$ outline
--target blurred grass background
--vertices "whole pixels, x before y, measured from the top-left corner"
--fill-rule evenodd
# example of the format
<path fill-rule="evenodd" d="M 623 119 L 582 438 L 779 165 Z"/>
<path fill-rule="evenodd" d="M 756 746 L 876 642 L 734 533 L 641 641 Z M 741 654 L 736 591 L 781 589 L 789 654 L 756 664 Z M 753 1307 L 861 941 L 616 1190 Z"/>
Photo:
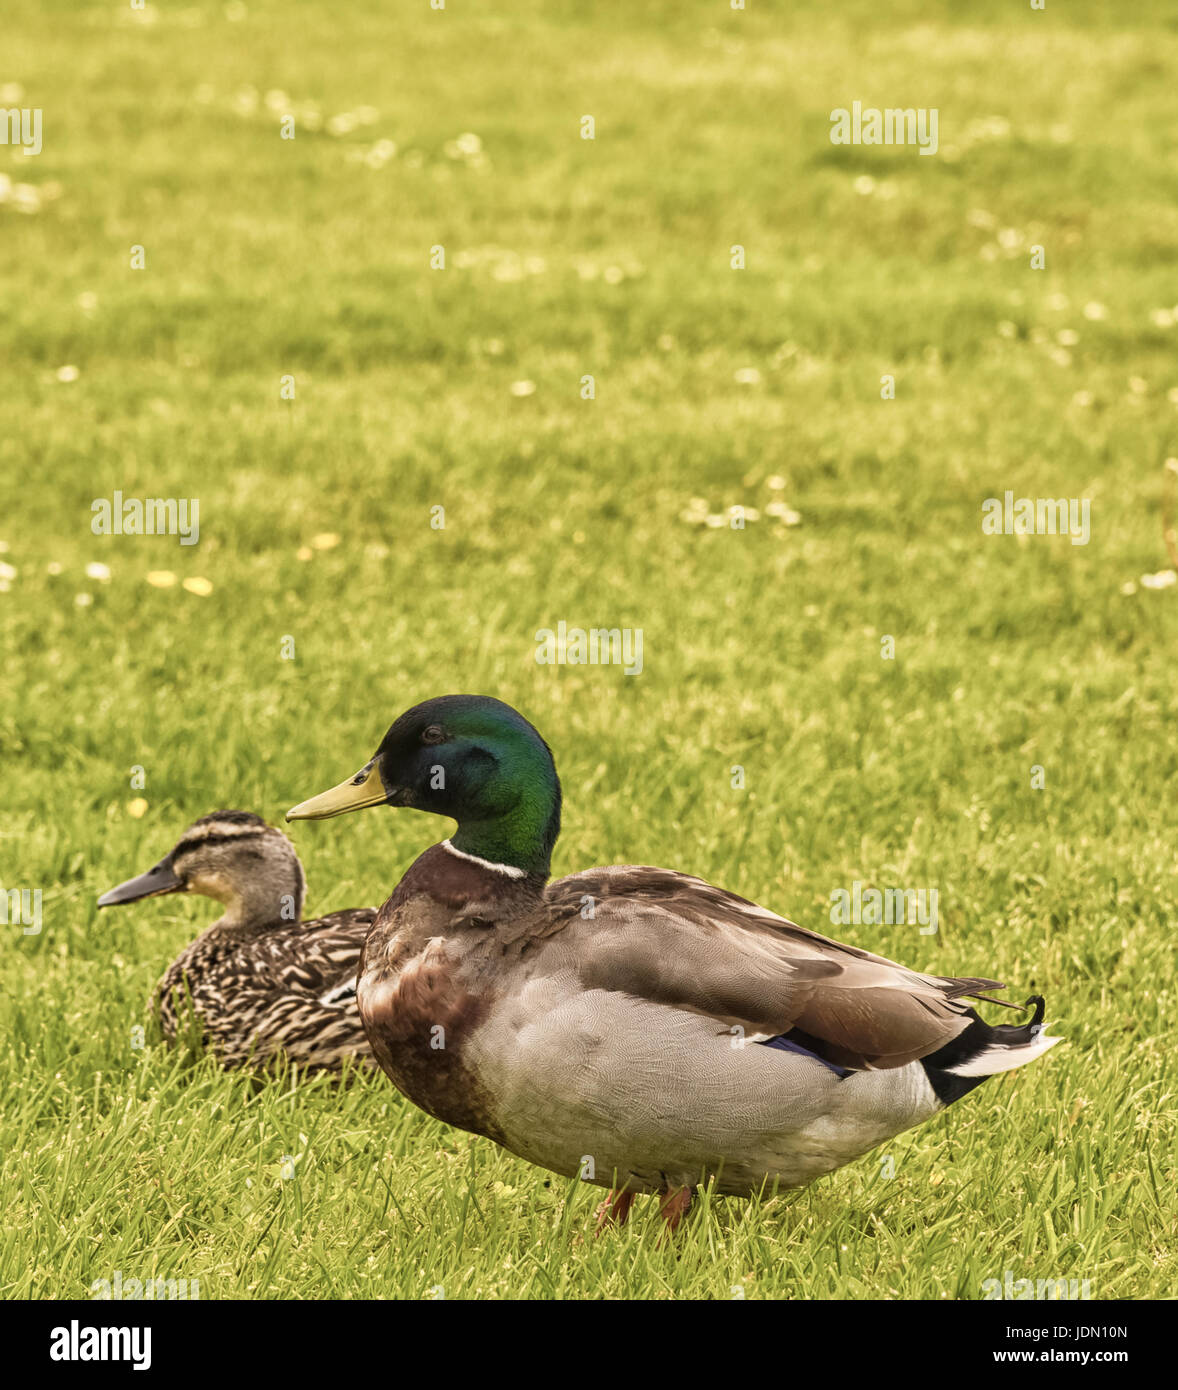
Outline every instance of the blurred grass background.
<path fill-rule="evenodd" d="M 42 154 L 0 148 L 0 750 L 0 886 L 44 889 L 43 933 L 3 927 L 0 1295 L 80 1296 L 100 1277 L 198 1277 L 203 1296 L 698 1297 L 978 1297 L 985 1278 L 1088 1278 L 1100 1299 L 1173 1291 L 1176 1214 L 1172 795 L 1178 590 L 1140 584 L 1162 569 L 1162 461 L 1178 451 L 1178 16 L 1168 3 L 958 7 L 947 3 L 691 3 L 335 6 L 317 1 L 130 6 L 39 0 L 5 26 L 0 105 L 43 109 Z M 348 1086 L 257 1084 L 131 1041 L 153 981 L 214 908 L 174 898 L 96 917 L 95 895 L 156 860 L 195 816 L 230 805 L 270 817 L 358 767 L 395 715 L 419 698 L 465 689 L 516 703 L 552 742 L 567 798 L 554 872 L 634 860 L 694 871 L 822 931 L 836 887 L 937 887 L 941 930 L 857 925 L 841 935 L 921 969 L 1005 978 L 1015 999 L 1041 989 L 1066 1046 L 891 1144 L 895 1179 L 871 1156 L 802 1193 L 750 1204 L 718 1200 L 691 1225 L 678 1256 L 655 1247 L 653 1220 L 596 1243 L 586 1238 L 597 1192 L 569 1186 L 413 1110 L 379 1077 Z M 376 814 L 294 829 L 309 872 L 311 913 L 381 900 L 441 826 L 416 816 Z M 829 144 L 830 110 L 852 104 L 938 108 L 939 154 Z M 981 502 L 1004 494 L 1092 499 L 1092 541 L 983 536 Z M 534 631 L 558 624 L 642 628 L 645 670 L 536 665 Z M 199 498 L 200 542 L 91 534 L 91 501 L 124 496 Z M 760 513 L 741 530 L 705 523 L 738 503 Z"/>

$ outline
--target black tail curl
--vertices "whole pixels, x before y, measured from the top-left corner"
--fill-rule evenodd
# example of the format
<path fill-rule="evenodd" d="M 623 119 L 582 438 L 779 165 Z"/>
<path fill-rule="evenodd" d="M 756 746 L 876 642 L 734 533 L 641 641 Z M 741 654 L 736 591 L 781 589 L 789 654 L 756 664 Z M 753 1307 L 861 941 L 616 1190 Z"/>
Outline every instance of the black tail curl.
<path fill-rule="evenodd" d="M 937 1098 L 945 1105 L 949 1105 L 989 1078 L 985 1075 L 961 1076 L 954 1070 L 967 1063 L 989 1048 L 1000 1047 L 1017 1048 L 1034 1042 L 1043 1030 L 1046 1000 L 1040 995 L 1031 995 L 1022 1007 L 1029 1008 L 1034 1004 L 1034 1013 L 1030 1021 L 1021 1025 L 988 1025 L 973 1009 L 969 1010 L 970 1025 L 948 1044 L 921 1060 Z"/>

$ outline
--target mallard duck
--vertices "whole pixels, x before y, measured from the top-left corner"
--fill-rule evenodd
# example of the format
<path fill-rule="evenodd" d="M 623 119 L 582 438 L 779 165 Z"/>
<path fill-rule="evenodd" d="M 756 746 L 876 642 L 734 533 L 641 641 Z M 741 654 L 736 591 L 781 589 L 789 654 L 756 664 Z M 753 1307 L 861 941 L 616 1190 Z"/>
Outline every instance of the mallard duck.
<path fill-rule="evenodd" d="M 97 900 L 101 908 L 184 891 L 206 895 L 224 903 L 226 911 L 174 960 L 158 984 L 153 1002 L 167 1040 L 175 1042 L 185 998 L 189 995 L 204 1038 L 227 1067 L 265 1063 L 281 1053 L 310 1070 L 339 1070 L 346 1057 L 371 1067 L 375 1066 L 355 1002 L 356 974 L 364 939 L 375 918 L 376 908 L 342 910 L 310 921 L 301 920 L 306 881 L 300 861 L 287 836 L 252 813 L 224 809 L 195 821 L 170 852 L 147 872 L 118 885 Z"/>
<path fill-rule="evenodd" d="M 292 808 L 288 820 L 320 819 L 383 803 L 441 814 L 457 821 L 456 833 L 417 857 L 379 912 L 365 943 L 357 991 L 360 1013 L 379 1064 L 401 1092 L 434 1117 L 493 1140 L 544 1169 L 613 1189 L 598 1221 L 624 1222 L 636 1193 L 655 1193 L 672 1231 L 703 1180 L 720 1193 L 746 1196 L 776 1187 L 800 1187 L 937 1113 L 995 1074 L 1027 1064 L 1060 1040 L 1043 1032 L 1043 999 L 1025 1026 L 991 1026 L 965 1001 L 1004 987 L 993 980 L 929 975 L 813 932 L 699 878 L 662 868 L 628 865 L 591 869 L 549 882 L 550 859 L 561 821 L 561 790 L 550 749 L 535 728 L 513 708 L 489 697 L 448 696 L 421 703 L 396 719 L 371 760 L 349 780 Z"/>

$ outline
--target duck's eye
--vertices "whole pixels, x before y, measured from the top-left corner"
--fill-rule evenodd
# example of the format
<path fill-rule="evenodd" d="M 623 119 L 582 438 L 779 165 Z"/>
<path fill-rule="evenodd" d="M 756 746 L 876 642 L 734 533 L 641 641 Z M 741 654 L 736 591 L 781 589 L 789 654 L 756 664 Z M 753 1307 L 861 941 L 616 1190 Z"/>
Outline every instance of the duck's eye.
<path fill-rule="evenodd" d="M 422 743 L 428 745 L 437 744 L 443 741 L 445 736 L 442 727 L 437 725 L 431 725 L 424 730 L 421 736 Z"/>

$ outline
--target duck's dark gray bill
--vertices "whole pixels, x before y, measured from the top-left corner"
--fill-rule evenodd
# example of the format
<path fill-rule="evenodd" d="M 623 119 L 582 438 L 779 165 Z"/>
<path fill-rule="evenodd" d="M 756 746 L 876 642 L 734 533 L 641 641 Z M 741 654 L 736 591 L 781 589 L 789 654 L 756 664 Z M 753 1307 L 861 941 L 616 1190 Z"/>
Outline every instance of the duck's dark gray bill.
<path fill-rule="evenodd" d="M 101 896 L 96 904 L 99 908 L 127 903 L 148 897 L 181 891 L 184 885 L 173 871 L 166 859 L 143 874 L 121 883 Z"/>

